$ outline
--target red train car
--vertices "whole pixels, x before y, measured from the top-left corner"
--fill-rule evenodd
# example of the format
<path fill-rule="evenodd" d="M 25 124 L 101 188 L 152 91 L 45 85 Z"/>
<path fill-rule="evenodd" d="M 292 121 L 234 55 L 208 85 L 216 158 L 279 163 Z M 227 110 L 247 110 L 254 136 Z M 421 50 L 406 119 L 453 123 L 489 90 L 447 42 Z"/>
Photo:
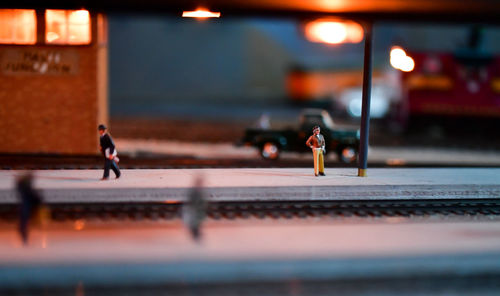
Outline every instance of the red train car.
<path fill-rule="evenodd" d="M 398 120 L 406 126 L 425 123 L 436 122 L 441 124 L 461 122 L 471 122 L 488 121 L 500 119 L 500 56 L 480 50 L 475 41 L 470 40 L 469 46 L 452 52 L 424 51 L 409 51 L 405 54 L 413 60 L 413 67 L 402 69 L 401 78 L 402 93 L 400 105 L 398 111 Z M 477 37 L 471 37 L 472 40 L 476 41 Z"/>

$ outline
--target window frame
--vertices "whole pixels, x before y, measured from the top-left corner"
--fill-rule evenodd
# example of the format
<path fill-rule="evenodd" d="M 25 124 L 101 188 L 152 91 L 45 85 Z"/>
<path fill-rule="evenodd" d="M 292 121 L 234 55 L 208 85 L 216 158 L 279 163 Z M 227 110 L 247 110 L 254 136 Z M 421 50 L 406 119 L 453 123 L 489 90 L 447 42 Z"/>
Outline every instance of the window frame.
<path fill-rule="evenodd" d="M 33 41 L 25 42 L 20 42 L 15 40 L 15 36 L 17 32 L 17 30 L 16 30 L 19 26 L 16 19 L 16 24 L 14 24 L 14 40 L 10 42 L 6 42 L 0 41 L 0 46 L 32 46 L 37 44 L 38 42 L 38 31 L 39 27 L 38 20 L 37 10 L 33 9 L 0 9 L 0 10 L 13 12 L 16 11 L 24 11 L 28 12 L 33 13 L 34 19 L 34 31 L 32 32 L 34 35 L 34 39 Z M 24 27 L 24 24 L 22 24 L 21 27 Z"/>
<path fill-rule="evenodd" d="M 44 9 L 40 16 L 43 23 L 43 32 L 38 36 L 42 36 L 43 38 L 40 43 L 50 46 L 67 46 L 74 47 L 89 46 L 93 45 L 95 40 L 94 24 L 94 15 L 89 10 L 83 9 Z M 88 30 L 89 28 L 89 39 L 88 43 L 78 43 L 74 44 L 68 43 L 49 43 L 47 40 L 47 21 L 46 16 L 48 10 L 65 11 L 66 13 L 66 27 L 68 31 L 70 26 L 68 12 L 82 10 L 86 10 L 89 15 Z M 66 33 L 69 34 L 69 32 Z"/>
<path fill-rule="evenodd" d="M 28 10 L 35 10 L 35 43 L 0 43 L 0 47 L 7 46 L 19 46 L 23 47 L 28 46 L 46 46 L 69 47 L 86 47 L 93 46 L 98 38 L 98 33 L 96 29 L 98 27 L 97 20 L 97 16 L 99 15 L 88 10 L 89 16 L 89 30 L 90 38 L 89 43 L 76 44 L 58 43 L 50 43 L 46 42 L 46 21 L 45 17 L 46 11 L 51 9 L 25 9 Z M 105 39 L 104 39 L 99 42 L 107 43 L 107 31 L 106 33 Z M 74 11 L 79 9 L 70 9 L 66 11 Z M 107 20 L 104 16 L 104 24 L 106 24 Z M 66 10 L 65 8 L 60 10 Z"/>

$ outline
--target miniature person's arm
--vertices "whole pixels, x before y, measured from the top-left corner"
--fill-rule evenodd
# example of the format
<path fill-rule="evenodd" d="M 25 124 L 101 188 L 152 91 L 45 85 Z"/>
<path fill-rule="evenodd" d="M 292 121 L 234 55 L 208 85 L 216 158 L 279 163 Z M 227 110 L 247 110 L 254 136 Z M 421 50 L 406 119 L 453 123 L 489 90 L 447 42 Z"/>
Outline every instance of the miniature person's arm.
<path fill-rule="evenodd" d="M 323 136 L 321 136 L 321 147 L 324 155 L 326 152 L 325 145 L 325 141 Z"/>
<path fill-rule="evenodd" d="M 114 142 L 111 137 L 111 136 L 108 135 L 109 142 L 110 146 L 110 154 L 113 155 L 115 151 L 115 146 Z"/>
<path fill-rule="evenodd" d="M 311 145 L 312 137 L 311 135 L 306 142 L 306 145 L 311 148 L 313 148 L 313 147 L 312 143 Z"/>
<path fill-rule="evenodd" d="M 115 152 L 115 146 L 113 141 L 111 137 L 107 134 L 105 136 L 104 134 L 106 144 L 105 145 L 105 157 L 109 159 L 113 159 Z"/>

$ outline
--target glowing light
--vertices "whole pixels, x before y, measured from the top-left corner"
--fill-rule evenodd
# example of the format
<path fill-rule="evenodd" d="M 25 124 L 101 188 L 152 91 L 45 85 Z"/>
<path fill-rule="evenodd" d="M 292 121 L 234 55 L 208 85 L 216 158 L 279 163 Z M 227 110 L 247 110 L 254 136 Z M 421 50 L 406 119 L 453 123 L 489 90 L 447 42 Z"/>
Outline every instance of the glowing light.
<path fill-rule="evenodd" d="M 71 11 L 69 15 L 69 22 L 73 24 L 84 24 L 84 25 L 89 23 L 90 15 L 89 16 L 89 11 L 85 10 L 78 10 L 74 11 Z"/>
<path fill-rule="evenodd" d="M 35 10 L 25 9 L 0 9 L 0 44 L 36 44 L 36 14 Z"/>
<path fill-rule="evenodd" d="M 83 230 L 85 226 L 85 220 L 81 219 L 79 219 L 74 222 L 74 229 L 78 231 Z"/>
<path fill-rule="evenodd" d="M 46 26 L 46 42 L 52 44 L 89 44 L 91 41 L 90 18 L 89 10 L 52 10 L 48 9 L 45 14 Z"/>
<path fill-rule="evenodd" d="M 393 158 L 395 159 L 388 159 L 386 160 L 386 164 L 392 166 L 401 166 L 406 164 L 405 160 L 403 159 Z"/>
<path fill-rule="evenodd" d="M 390 55 L 391 59 L 401 58 L 402 57 L 406 56 L 406 53 L 402 48 L 398 47 L 393 47 L 391 50 Z"/>
<path fill-rule="evenodd" d="M 305 35 L 308 40 L 312 42 L 317 42 L 330 44 L 351 43 L 360 43 L 363 39 L 363 28 L 357 23 L 349 21 L 342 21 L 327 19 L 321 19 L 310 22 L 305 25 Z"/>
<path fill-rule="evenodd" d="M 221 14 L 220 12 L 212 12 L 205 9 L 198 9 L 194 11 L 184 11 L 182 15 L 182 17 L 205 18 L 219 18 Z"/>
<path fill-rule="evenodd" d="M 60 38 L 58 34 L 54 32 L 47 32 L 47 34 L 46 38 L 49 43 L 51 43 L 56 40 Z"/>
<path fill-rule="evenodd" d="M 373 118 L 382 118 L 388 114 L 390 107 L 390 95 L 386 87 L 379 86 L 375 84 L 372 88 L 370 110 L 370 116 Z M 340 96 L 340 101 L 344 104 L 349 115 L 353 117 L 360 117 L 362 108 L 362 87 L 357 87 L 352 89 L 348 89 L 342 92 Z"/>
<path fill-rule="evenodd" d="M 347 26 L 347 33 L 348 39 L 350 43 L 358 43 L 362 41 L 363 41 L 364 35 L 364 31 L 361 25 L 358 24 L 353 22 L 349 22 Z"/>
<path fill-rule="evenodd" d="M 347 31 L 344 25 L 340 23 L 328 22 L 323 23 L 318 23 L 311 25 L 309 33 L 314 36 L 319 40 L 326 43 L 333 44 L 337 44 L 345 41 L 347 35 Z"/>
<path fill-rule="evenodd" d="M 415 66 L 414 60 L 411 57 L 407 56 L 403 61 L 403 62 L 400 67 L 400 71 L 401 70 L 405 72 L 409 72 L 413 71 L 413 70 Z"/>
<path fill-rule="evenodd" d="M 409 56 L 406 53 L 402 48 L 398 47 L 394 47 L 391 49 L 390 56 L 390 62 L 391 66 L 402 71 L 406 72 L 410 72 L 414 70 L 415 64 L 413 59 Z"/>

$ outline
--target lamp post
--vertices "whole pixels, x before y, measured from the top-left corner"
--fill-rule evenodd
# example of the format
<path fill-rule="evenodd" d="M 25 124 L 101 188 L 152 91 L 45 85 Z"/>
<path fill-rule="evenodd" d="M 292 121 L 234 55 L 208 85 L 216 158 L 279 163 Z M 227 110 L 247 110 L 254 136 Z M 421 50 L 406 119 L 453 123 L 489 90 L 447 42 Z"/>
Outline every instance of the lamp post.
<path fill-rule="evenodd" d="M 372 64 L 372 45 L 373 25 L 370 21 L 364 24 L 365 34 L 364 60 L 363 79 L 362 102 L 361 122 L 360 131 L 360 139 L 358 171 L 358 176 L 366 178 L 368 145 L 369 135 L 370 108 L 371 92 Z"/>

